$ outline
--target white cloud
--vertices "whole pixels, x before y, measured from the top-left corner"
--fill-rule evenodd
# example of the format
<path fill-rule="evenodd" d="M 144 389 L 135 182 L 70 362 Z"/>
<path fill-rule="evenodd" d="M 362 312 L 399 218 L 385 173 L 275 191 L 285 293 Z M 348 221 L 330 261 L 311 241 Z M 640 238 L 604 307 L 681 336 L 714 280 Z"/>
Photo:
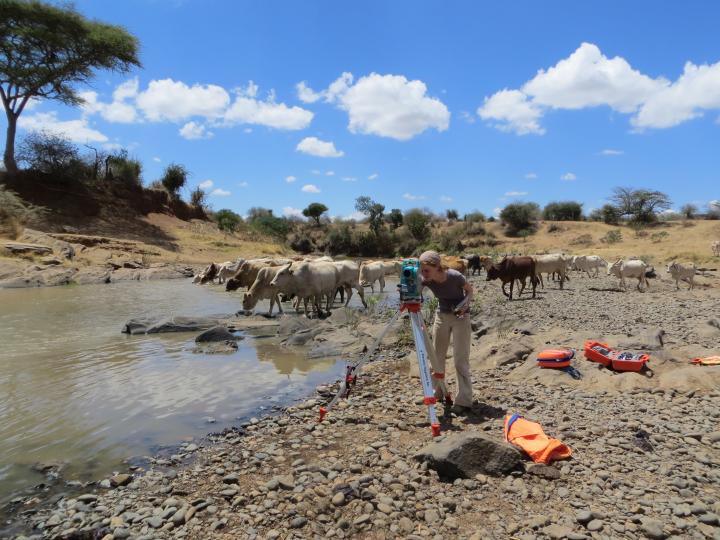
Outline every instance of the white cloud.
<path fill-rule="evenodd" d="M 282 208 L 282 210 L 283 216 L 288 217 L 304 218 L 302 211 L 300 209 L 288 206 Z"/>
<path fill-rule="evenodd" d="M 405 193 L 401 196 L 405 199 L 411 201 L 422 200 L 426 199 L 426 197 L 421 195 L 414 195 L 409 193 Z"/>
<path fill-rule="evenodd" d="M 321 173 L 321 171 L 317 169 L 314 169 L 309 172 L 314 175 L 320 175 Z"/>
<path fill-rule="evenodd" d="M 524 196 L 528 195 L 528 192 L 522 191 L 510 191 L 505 193 L 506 198 L 507 197 L 517 197 Z"/>
<path fill-rule="evenodd" d="M 117 123 L 132 123 L 138 121 L 138 116 L 134 104 L 125 101 L 135 98 L 138 93 L 139 83 L 137 77 L 124 82 L 117 86 L 113 93 L 113 101 L 110 103 L 104 103 L 99 101 L 97 92 L 91 91 L 79 92 L 79 94 L 83 101 L 81 108 L 86 114 L 95 114 L 99 113 L 105 119 L 110 122 Z"/>
<path fill-rule="evenodd" d="M 305 103 L 313 103 L 317 101 L 322 98 L 322 94 L 314 92 L 313 90 L 306 85 L 305 81 L 302 81 L 296 85 L 297 95 L 300 100 Z"/>
<path fill-rule="evenodd" d="M 214 183 L 212 180 L 208 179 L 204 181 L 200 183 L 199 183 L 198 187 L 201 189 L 205 190 L 209 189 L 213 187 Z"/>
<path fill-rule="evenodd" d="M 297 146 L 295 150 L 307 154 L 319 157 L 340 157 L 344 155 L 344 152 L 336 149 L 333 142 L 323 141 L 315 137 L 305 137 Z"/>
<path fill-rule="evenodd" d="M 289 183 L 295 182 L 298 179 L 294 176 L 290 175 L 285 178 L 286 182 Z"/>
<path fill-rule="evenodd" d="M 52 134 L 62 136 L 73 142 L 79 143 L 100 142 L 106 142 L 109 140 L 107 136 L 89 126 L 88 119 L 84 117 L 80 119 L 64 121 L 58 120 L 56 112 L 41 113 L 39 112 L 32 115 L 20 115 L 18 122 L 19 127 L 28 131 L 43 131 Z"/>
<path fill-rule="evenodd" d="M 607 106 L 618 112 L 629 114 L 637 111 L 639 107 L 669 84 L 664 78 L 652 78 L 632 68 L 624 58 L 618 56 L 611 58 L 605 57 L 595 44 L 583 43 L 571 55 L 546 70 L 542 69 L 518 90 L 504 89 L 485 99 L 485 104 L 477 112 L 485 120 L 499 120 L 495 127 L 520 134 L 542 134 L 546 131 L 539 125 L 539 120 L 547 109 L 569 109 L 573 110 L 599 106 Z"/>
<path fill-rule="evenodd" d="M 493 209 L 493 215 L 495 218 L 499 218 L 503 208 L 497 207 Z"/>
<path fill-rule="evenodd" d="M 301 191 L 309 193 L 320 193 L 321 190 L 315 185 L 313 184 L 305 184 L 301 189 Z"/>
<path fill-rule="evenodd" d="M 347 182 L 356 182 L 357 180 L 357 178 L 355 177 L 349 177 L 345 176 L 347 177 L 342 177 L 342 181 Z"/>
<path fill-rule="evenodd" d="M 243 131 L 244 133 L 249 134 L 253 132 L 252 128 L 244 128 Z"/>
<path fill-rule="evenodd" d="M 331 170 L 327 171 L 326 171 L 325 175 L 328 176 L 334 176 L 335 174 L 335 172 Z"/>
<path fill-rule="evenodd" d="M 491 96 L 485 98 L 483 106 L 477 109 L 478 115 L 484 120 L 498 121 L 493 126 L 503 131 L 514 132 L 519 135 L 534 134 L 543 135 L 545 131 L 538 122 L 543 113 L 541 108 L 531 102 L 527 95 L 520 91 L 504 89 Z"/>
<path fill-rule="evenodd" d="M 231 192 L 220 188 L 217 188 L 211 192 L 210 195 L 213 196 L 218 196 L 222 197 L 231 195 Z"/>
<path fill-rule="evenodd" d="M 155 156 L 155 157 L 152 158 L 153 161 L 159 163 L 162 161 L 161 158 Z"/>
<path fill-rule="evenodd" d="M 635 117 L 630 120 L 635 128 L 665 128 L 672 127 L 686 121 L 703 115 L 703 110 L 715 110 L 720 109 L 720 62 L 710 65 L 696 65 L 691 62 L 686 62 L 683 73 L 674 83 L 665 86 L 645 101 Z"/>
<path fill-rule="evenodd" d="M 379 176 L 379 174 L 378 173 L 374 173 L 368 176 L 368 180 L 374 180 L 378 178 Z"/>
<path fill-rule="evenodd" d="M 538 177 L 537 173 L 531 172 L 524 175 L 525 179 L 532 180 L 537 179 Z"/>
<path fill-rule="evenodd" d="M 600 152 L 601 155 L 606 156 L 613 156 L 620 155 L 624 154 L 624 151 L 620 150 L 610 149 L 605 149 Z"/>
<path fill-rule="evenodd" d="M 354 78 L 352 74 L 345 72 L 323 92 L 315 93 L 302 82 L 303 95 L 315 100 L 321 95 L 327 102 L 336 104 L 339 108 L 347 112 L 349 117 L 348 129 L 353 133 L 372 134 L 403 141 L 408 140 L 431 128 L 441 131 L 448 129 L 450 114 L 447 108 L 439 99 L 428 96 L 426 84 L 419 80 L 409 80 L 401 75 L 382 75 L 375 73 L 362 77 L 353 84 Z"/>
<path fill-rule="evenodd" d="M 190 121 L 184 125 L 179 129 L 179 134 L 184 138 L 188 140 L 207 139 L 212 138 L 214 134 L 210 131 L 206 130 L 205 126 L 194 121 Z"/>
<path fill-rule="evenodd" d="M 224 88 L 216 85 L 203 85 L 197 84 L 190 86 L 181 81 L 175 81 L 171 79 L 152 80 L 146 89 L 138 94 L 136 100 L 138 106 L 150 121 L 178 121 L 195 116 L 199 116 L 209 119 L 216 119 L 221 117 L 230 103 L 230 96 Z"/>
<path fill-rule="evenodd" d="M 577 179 L 577 176 L 574 174 L 570 172 L 568 172 L 561 176 L 560 179 L 564 181 L 573 181 Z"/>
<path fill-rule="evenodd" d="M 243 181 L 239 183 L 238 186 L 244 188 L 249 186 L 249 183 L 247 181 Z"/>
<path fill-rule="evenodd" d="M 309 126 L 314 116 L 312 112 L 297 106 L 288 107 L 285 103 L 275 103 L 274 92 L 271 91 L 267 98 L 263 101 L 256 99 L 258 87 L 250 82 L 247 87 L 236 90 L 236 99 L 225 113 L 223 119 L 228 126 L 241 123 L 261 125 L 277 129 L 294 130 L 304 129 Z"/>
<path fill-rule="evenodd" d="M 720 211 L 720 200 L 712 200 L 708 202 L 708 208 L 712 211 Z"/>
<path fill-rule="evenodd" d="M 453 201 L 453 198 L 448 196 L 442 195 L 444 196 L 440 196 L 440 201 L 443 202 L 448 202 L 448 203 Z"/>

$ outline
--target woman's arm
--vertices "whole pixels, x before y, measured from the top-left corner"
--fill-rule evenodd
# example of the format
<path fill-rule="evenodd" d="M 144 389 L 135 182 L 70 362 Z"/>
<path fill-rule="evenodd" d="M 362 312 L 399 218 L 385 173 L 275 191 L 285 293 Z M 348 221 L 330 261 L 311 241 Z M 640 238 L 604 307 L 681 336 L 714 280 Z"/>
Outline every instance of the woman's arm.
<path fill-rule="evenodd" d="M 463 290 L 465 291 L 465 296 L 464 301 L 466 302 L 462 309 L 461 313 L 467 313 L 470 309 L 473 297 L 474 292 L 474 288 L 467 280 L 463 286 Z"/>

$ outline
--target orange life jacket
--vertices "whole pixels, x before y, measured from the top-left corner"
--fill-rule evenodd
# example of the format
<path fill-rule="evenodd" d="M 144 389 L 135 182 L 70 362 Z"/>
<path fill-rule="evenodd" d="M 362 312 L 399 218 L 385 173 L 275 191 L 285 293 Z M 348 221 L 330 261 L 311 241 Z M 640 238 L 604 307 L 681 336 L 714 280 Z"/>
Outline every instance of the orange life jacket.
<path fill-rule="evenodd" d="M 694 358 L 690 363 L 701 365 L 720 365 L 720 356 L 710 356 L 702 358 Z"/>
<path fill-rule="evenodd" d="M 547 464 L 555 460 L 564 459 L 570 457 L 572 453 L 571 449 L 559 440 L 547 437 L 544 433 L 542 427 L 537 423 L 529 421 L 516 414 L 505 416 L 505 428 L 504 426 L 505 437 L 507 441 L 519 447 L 527 453 L 534 462 Z"/>

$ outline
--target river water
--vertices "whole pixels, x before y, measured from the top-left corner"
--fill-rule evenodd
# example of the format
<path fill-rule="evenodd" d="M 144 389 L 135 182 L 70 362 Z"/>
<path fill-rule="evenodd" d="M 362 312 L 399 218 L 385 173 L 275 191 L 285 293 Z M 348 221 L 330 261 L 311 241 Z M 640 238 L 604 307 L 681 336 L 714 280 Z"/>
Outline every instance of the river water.
<path fill-rule="evenodd" d="M 185 281 L 172 280 L 31 289 L 0 290 L 0 506 L 21 491 L 43 481 L 44 476 L 31 470 L 33 463 L 64 462 L 63 479 L 97 480 L 123 468 L 122 461 L 130 457 L 151 455 L 162 447 L 201 437 L 310 392 L 313 387 L 341 375 L 342 365 L 338 360 L 308 360 L 277 345 L 273 339 L 247 335 L 235 353 L 210 355 L 193 353 L 195 333 L 131 336 L 120 333 L 124 322 L 131 317 L 149 316 L 233 314 L 240 308 L 240 295 L 227 294 L 221 287 L 201 287 Z"/>

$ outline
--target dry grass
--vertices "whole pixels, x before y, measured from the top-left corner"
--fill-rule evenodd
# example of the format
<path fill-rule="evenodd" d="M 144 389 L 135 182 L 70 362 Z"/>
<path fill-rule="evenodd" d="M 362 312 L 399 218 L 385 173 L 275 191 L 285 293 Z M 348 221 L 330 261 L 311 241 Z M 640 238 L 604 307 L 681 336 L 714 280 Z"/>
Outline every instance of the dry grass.
<path fill-rule="evenodd" d="M 663 263 L 674 259 L 704 263 L 717 262 L 717 258 L 712 256 L 711 247 L 712 240 L 720 239 L 720 221 L 701 220 L 688 222 L 667 222 L 644 230 L 645 234 L 636 234 L 635 230 L 627 226 L 613 226 L 595 222 L 568 222 L 556 223 L 561 229 L 551 233 L 546 232 L 553 222 L 543 222 L 536 234 L 525 239 L 506 238 L 499 223 L 488 223 L 486 228 L 496 234 L 499 245 L 493 249 L 498 253 L 513 252 L 528 253 L 548 253 L 561 251 L 572 254 L 597 254 L 608 260 L 632 256 L 647 258 L 656 263 Z M 599 241 L 610 231 L 619 229 L 622 231 L 622 240 L 612 245 Z"/>

